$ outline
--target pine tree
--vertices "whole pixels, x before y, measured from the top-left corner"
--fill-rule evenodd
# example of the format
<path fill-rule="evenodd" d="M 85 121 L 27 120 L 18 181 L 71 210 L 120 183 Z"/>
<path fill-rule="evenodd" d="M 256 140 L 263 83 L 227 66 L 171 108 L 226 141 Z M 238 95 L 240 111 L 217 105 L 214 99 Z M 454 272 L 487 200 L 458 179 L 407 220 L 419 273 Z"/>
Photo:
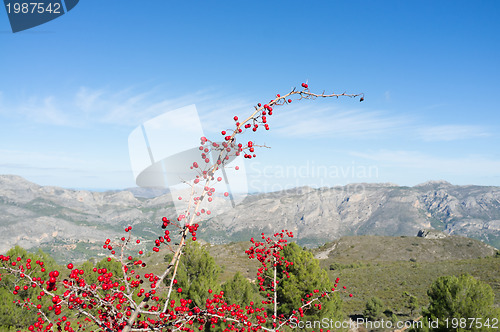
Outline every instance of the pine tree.
<path fill-rule="evenodd" d="M 12 328 L 24 328 L 37 319 L 37 315 L 35 310 L 28 310 L 21 308 L 27 299 L 34 298 L 39 294 L 39 289 L 28 287 L 28 289 L 20 288 L 16 297 L 12 291 L 15 285 L 21 285 L 20 280 L 18 276 L 10 275 L 5 273 L 0 275 L 0 330 Z M 48 271 L 59 269 L 59 267 L 53 258 L 41 250 L 36 253 L 29 253 L 23 248 L 17 245 L 6 252 L 6 256 L 19 257 L 23 260 L 31 260 L 33 268 L 37 272 L 32 272 L 31 276 L 35 278 L 38 277 L 43 277 L 47 274 L 42 272 L 35 262 L 41 259 L 45 264 L 42 266 Z M 16 305 L 12 306 L 14 302 Z"/>
<path fill-rule="evenodd" d="M 220 268 L 216 263 L 214 259 L 209 253 L 207 249 L 202 246 L 197 242 L 192 241 L 188 241 L 185 248 L 183 255 L 178 267 L 176 289 L 181 288 L 182 292 L 180 296 L 191 299 L 197 306 L 204 307 L 204 300 L 208 295 L 207 290 L 219 291 L 218 277 L 220 272 Z M 169 279 L 165 281 L 169 285 Z M 173 299 L 177 298 L 174 295 Z"/>
<path fill-rule="evenodd" d="M 439 326 L 431 331 L 492 331 L 497 329 L 490 329 L 490 326 L 484 325 L 487 321 L 492 325 L 492 319 L 500 319 L 499 310 L 495 310 L 493 306 L 494 300 L 494 294 L 492 288 L 487 284 L 476 279 L 469 275 L 461 275 L 460 277 L 452 276 L 439 277 L 431 286 L 428 292 L 430 302 L 429 306 L 423 313 L 423 320 L 426 325 L 430 321 L 439 321 Z M 456 319 L 456 323 L 462 321 L 466 322 L 465 327 L 452 328 L 452 319 Z M 470 319 L 475 319 L 472 324 Z M 429 330 L 427 326 L 424 330 Z"/>
<path fill-rule="evenodd" d="M 366 303 L 365 309 L 363 312 L 364 315 L 368 320 L 375 321 L 381 318 L 383 312 L 384 304 L 382 300 L 376 297 L 371 297 Z"/>
<path fill-rule="evenodd" d="M 246 303 L 250 303 L 252 300 L 255 301 L 257 297 L 257 290 L 255 286 L 251 283 L 239 272 L 237 272 L 232 279 L 229 280 L 222 285 L 222 289 L 224 292 L 224 297 L 225 301 L 229 304 Z"/>
<path fill-rule="evenodd" d="M 279 314 L 288 313 L 304 304 L 303 300 L 307 300 L 306 294 L 312 289 L 317 289 L 321 291 L 327 291 L 334 288 L 334 284 L 329 278 L 326 271 L 321 268 L 317 259 L 315 259 L 311 252 L 305 250 L 295 243 L 289 243 L 282 252 L 283 256 L 288 261 L 294 262 L 289 268 L 289 274 L 290 278 L 283 278 L 277 288 L 278 292 L 278 300 Z M 334 293 L 331 297 L 331 301 L 325 301 L 322 306 L 321 311 L 314 308 L 307 313 L 307 319 L 312 320 L 318 320 L 324 318 L 329 318 L 335 320 L 340 320 L 343 316 L 340 297 Z M 283 267 L 279 265 L 278 273 L 280 276 Z"/>

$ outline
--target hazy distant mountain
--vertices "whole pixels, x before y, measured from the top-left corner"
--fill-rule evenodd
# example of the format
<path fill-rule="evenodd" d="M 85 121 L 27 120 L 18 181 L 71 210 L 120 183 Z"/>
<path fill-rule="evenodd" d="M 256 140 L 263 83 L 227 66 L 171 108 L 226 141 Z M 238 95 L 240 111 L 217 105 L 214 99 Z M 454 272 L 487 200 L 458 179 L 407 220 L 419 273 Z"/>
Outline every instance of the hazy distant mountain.
<path fill-rule="evenodd" d="M 415 236 L 420 229 L 436 229 L 448 234 L 462 235 L 479 239 L 496 247 L 500 248 L 500 187 L 468 186 L 455 186 L 443 181 L 434 181 L 411 187 L 402 187 L 392 184 L 359 184 L 342 187 L 314 189 L 306 187 L 281 192 L 250 195 L 239 206 L 209 220 L 198 230 L 198 236 L 210 242 L 220 243 L 247 239 L 252 236 L 257 236 L 263 231 L 273 231 L 285 228 L 293 230 L 302 244 L 316 245 L 347 235 L 366 235 Z M 122 236 L 124 227 L 133 225 L 135 234 L 152 241 L 160 231 L 161 217 L 165 216 L 174 217 L 175 211 L 169 195 L 159 190 L 156 198 L 153 191 L 135 191 L 136 196 L 129 190 L 117 192 L 94 192 L 36 185 L 18 176 L 6 175 L 0 177 L 0 251 L 4 252 L 16 244 L 28 248 L 42 248 L 59 258 L 81 259 L 100 251 L 106 237 Z"/>
<path fill-rule="evenodd" d="M 171 193 L 170 192 L 168 188 L 158 187 L 143 188 L 141 187 L 134 187 L 130 188 L 127 188 L 121 191 L 127 191 L 132 193 L 135 197 L 142 198 L 152 198 L 164 195 Z M 121 190 L 115 190 L 113 191 L 109 191 L 112 192 L 118 192 Z"/>

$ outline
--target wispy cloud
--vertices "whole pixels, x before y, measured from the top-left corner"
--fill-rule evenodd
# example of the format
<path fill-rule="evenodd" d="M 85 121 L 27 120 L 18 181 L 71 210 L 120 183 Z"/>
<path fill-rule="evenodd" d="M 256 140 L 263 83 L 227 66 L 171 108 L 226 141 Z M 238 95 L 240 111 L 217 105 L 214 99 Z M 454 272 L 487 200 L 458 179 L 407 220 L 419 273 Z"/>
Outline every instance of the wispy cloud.
<path fill-rule="evenodd" d="M 162 99 L 157 97 L 160 93 L 154 91 L 146 92 L 137 92 L 126 90 L 113 93 L 106 90 L 107 89 L 93 90 L 82 86 L 74 98 L 74 105 L 85 114 L 86 122 L 94 122 L 119 125 L 132 126 L 136 125 L 161 114 L 190 104 L 202 102 L 210 98 L 208 91 L 200 91 L 185 95 Z"/>
<path fill-rule="evenodd" d="M 15 169 L 19 168 L 28 169 L 51 170 L 61 170 L 79 172 L 86 172 L 90 170 L 112 170 L 117 171 L 114 164 L 112 164 L 108 161 L 88 160 L 74 153 L 73 154 L 66 152 L 62 153 L 48 152 L 41 152 L 26 150 L 18 150 L 0 149 L 0 154 L 2 157 L 0 164 L 0 169 Z"/>
<path fill-rule="evenodd" d="M 105 88 L 101 89 L 93 89 L 86 87 L 81 87 L 70 98 L 52 95 L 42 97 L 34 96 L 16 104 L 11 100 L 7 111 L 7 106 L 0 106 L 4 114 L 10 117 L 17 115 L 30 122 L 54 125 L 58 126 L 81 127 L 90 124 L 100 123 L 124 126 L 135 126 L 163 113 L 192 104 L 197 104 L 204 127 L 209 128 L 215 127 L 220 128 L 222 118 L 227 118 L 227 125 L 232 124 L 227 114 L 239 113 L 252 105 L 243 98 L 236 96 L 230 98 L 224 97 L 215 91 L 209 89 L 188 94 L 163 98 L 157 96 L 165 94 L 161 91 L 138 92 L 131 89 L 127 89 L 115 92 Z"/>
<path fill-rule="evenodd" d="M 0 91 L 0 114 L 7 119 L 10 119 L 20 117 L 29 122 L 33 122 L 47 124 L 64 125 L 68 125 L 68 116 L 61 110 L 60 106 L 61 106 L 56 97 L 51 95 L 41 97 L 37 96 L 32 96 L 28 98 L 23 98 L 21 101 L 17 102 L 4 96 L 2 91 Z"/>
<path fill-rule="evenodd" d="M 83 165 L 89 166 L 90 162 L 80 158 L 61 154 L 45 152 L 27 151 L 2 149 L 1 148 L 0 153 L 2 156 L 2 161 L 0 164 L 0 169 L 16 169 L 20 168 L 27 169 L 60 170 L 68 170 L 72 169 L 77 170 L 82 170 Z"/>
<path fill-rule="evenodd" d="M 162 114 L 192 104 L 196 104 L 204 130 L 217 132 L 227 126 L 233 126 L 232 116 L 252 109 L 251 103 L 242 96 L 222 96 L 219 92 L 208 89 L 195 92 L 188 94 L 162 99 L 154 97 L 162 93 L 156 91 L 141 93 L 134 93 L 128 90 L 112 94 L 102 90 L 91 90 L 87 88 L 81 88 L 77 94 L 76 103 L 89 115 L 95 117 L 93 121 L 124 125 L 136 125 Z"/>
<path fill-rule="evenodd" d="M 82 156 L 67 154 L 69 153 L 41 152 L 26 150 L 14 150 L 0 149 L 1 160 L 0 161 L 0 174 L 13 174 L 20 175 L 32 181 L 42 185 L 53 185 L 71 188 L 77 187 L 82 188 L 120 188 L 133 185 L 132 175 L 126 164 L 120 163 L 115 163 L 111 160 L 107 160 L 89 159 Z"/>
<path fill-rule="evenodd" d="M 439 126 L 435 126 L 422 128 L 418 129 L 419 137 L 425 141 L 452 141 L 457 140 L 474 138 L 481 137 L 486 137 L 490 136 L 486 129 L 480 126 L 468 125 L 441 125 Z"/>
<path fill-rule="evenodd" d="M 392 91 L 388 90 L 386 92 L 385 90 L 384 97 L 385 95 L 385 100 L 389 102 L 391 101 L 391 92 Z"/>
<path fill-rule="evenodd" d="M 218 133 L 222 130 L 233 128 L 235 128 L 233 116 L 237 116 L 241 119 L 248 116 L 255 110 L 251 102 L 243 97 L 234 96 L 230 99 L 226 98 L 215 98 L 210 102 L 197 105 L 203 127 L 207 133 Z"/>
<path fill-rule="evenodd" d="M 498 176 L 500 173 L 500 160 L 480 155 L 471 155 L 460 157 L 449 158 L 427 154 L 417 151 L 393 150 L 381 150 L 373 152 L 351 152 L 350 155 L 378 162 L 381 166 L 390 167 L 397 167 L 403 169 L 422 169 L 431 170 L 436 173 L 443 172 L 456 175 L 483 176 Z"/>
<path fill-rule="evenodd" d="M 32 121 L 40 123 L 59 125 L 65 126 L 67 125 L 71 125 L 71 120 L 67 113 L 63 111 L 60 104 L 57 100 L 55 96 L 49 96 L 42 98 L 31 98 L 26 102 L 21 105 L 18 110 L 20 114 L 21 114 L 28 118 Z"/>
<path fill-rule="evenodd" d="M 73 95 L 67 96 L 52 95 L 44 96 L 33 96 L 17 103 L 4 97 L 0 90 L 0 113 L 7 117 L 17 116 L 28 122 L 70 127 L 83 127 L 97 123 L 133 127 L 166 112 L 192 104 L 196 104 L 203 127 L 209 134 L 234 126 L 232 115 L 246 116 L 253 110 L 253 104 L 248 96 L 240 95 L 224 96 L 213 88 L 182 95 L 173 95 L 162 97 L 166 93 L 158 88 L 144 92 L 133 88 L 114 91 L 108 88 L 94 89 L 87 87 L 80 87 Z M 327 105 L 316 102 L 314 104 L 306 103 L 278 109 L 270 120 L 274 133 L 286 137 L 311 138 L 340 136 L 345 137 L 365 139 L 402 135 L 413 137 L 426 142 L 489 137 L 488 130 L 480 126 L 453 124 L 446 124 L 431 126 L 419 124 L 422 120 L 413 115 L 403 114 L 394 115 L 386 111 L 376 111 L 360 108 L 346 109 L 345 105 Z"/>
<path fill-rule="evenodd" d="M 384 112 L 374 111 L 368 111 L 360 109 L 349 110 L 345 110 L 339 107 L 330 107 L 314 108 L 310 106 L 302 106 L 291 111 L 281 112 L 276 115 L 276 130 L 280 135 L 295 137 L 312 137 L 335 136 L 365 138 L 376 136 L 382 136 L 390 132 L 394 133 L 399 132 L 411 125 L 412 121 L 411 117 L 405 116 L 391 116 Z"/>
<path fill-rule="evenodd" d="M 392 115 L 385 111 L 372 111 L 364 109 L 353 109 L 347 110 L 341 106 L 315 107 L 309 105 L 296 108 L 292 111 L 286 110 L 277 113 L 274 128 L 276 133 L 289 137 L 310 138 L 325 137 L 333 137 L 337 136 L 359 138 L 363 139 L 387 137 L 391 135 L 409 137 L 426 142 L 441 141 L 451 141 L 475 138 L 486 138 L 492 135 L 485 126 L 473 125 L 446 124 L 431 126 L 421 124 L 424 119 L 411 115 L 404 114 L 398 115 Z"/>

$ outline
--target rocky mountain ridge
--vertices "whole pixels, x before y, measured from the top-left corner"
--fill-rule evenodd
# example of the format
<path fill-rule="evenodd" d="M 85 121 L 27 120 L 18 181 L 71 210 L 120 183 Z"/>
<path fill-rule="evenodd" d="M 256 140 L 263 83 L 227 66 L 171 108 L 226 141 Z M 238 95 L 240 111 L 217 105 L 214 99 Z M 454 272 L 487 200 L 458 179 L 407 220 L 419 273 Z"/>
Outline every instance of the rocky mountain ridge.
<path fill-rule="evenodd" d="M 248 195 L 245 200 L 234 208 L 205 221 L 205 225 L 198 230 L 198 237 L 213 243 L 224 243 L 243 240 L 248 240 L 249 236 L 285 228 L 293 230 L 300 244 L 314 246 L 348 235 L 366 235 L 415 236 L 421 229 L 436 229 L 446 234 L 467 236 L 481 240 L 496 247 L 500 247 L 500 187 L 470 186 L 457 186 L 441 181 L 433 181 L 412 187 L 403 187 L 392 184 L 355 184 L 342 187 L 316 189 L 305 187 L 280 192 Z M 131 191 L 107 192 L 93 192 L 82 190 L 72 190 L 49 186 L 40 186 L 15 175 L 0 175 L 0 251 L 4 252 L 15 245 L 31 248 L 49 249 L 54 252 L 81 259 L 98 251 L 106 238 L 122 236 L 123 228 L 129 225 L 134 226 L 134 234 L 153 241 L 158 234 L 161 217 L 176 215 L 169 193 L 148 199 L 148 193 L 140 190 L 142 197 L 135 197 Z"/>

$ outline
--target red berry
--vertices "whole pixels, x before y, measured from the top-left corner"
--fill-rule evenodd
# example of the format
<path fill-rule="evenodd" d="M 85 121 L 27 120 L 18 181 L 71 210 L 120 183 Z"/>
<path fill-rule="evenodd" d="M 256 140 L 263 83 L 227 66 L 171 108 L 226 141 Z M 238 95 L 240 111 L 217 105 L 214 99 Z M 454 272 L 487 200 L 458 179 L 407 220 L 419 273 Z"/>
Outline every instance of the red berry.
<path fill-rule="evenodd" d="M 221 133 L 222 135 L 226 135 L 226 131 L 222 131 Z"/>
<path fill-rule="evenodd" d="M 261 103 L 258 103 L 258 107 L 261 107 Z"/>
<path fill-rule="evenodd" d="M 177 292 L 178 290 L 178 293 L 181 293 L 182 292 L 182 288 L 178 288 Z"/>
<path fill-rule="evenodd" d="M 304 88 L 308 88 L 308 84 L 304 83 L 302 83 L 302 87 Z"/>
<path fill-rule="evenodd" d="M 288 99 L 288 103 L 291 103 L 293 101 L 290 99 Z"/>
<path fill-rule="evenodd" d="M 233 121 L 235 121 L 239 120 L 238 119 L 237 115 L 236 117 L 235 115 L 233 119 L 235 120 Z"/>
<path fill-rule="evenodd" d="M 73 269 L 73 264 L 71 263 L 70 262 L 67 266 L 68 269 Z"/>

